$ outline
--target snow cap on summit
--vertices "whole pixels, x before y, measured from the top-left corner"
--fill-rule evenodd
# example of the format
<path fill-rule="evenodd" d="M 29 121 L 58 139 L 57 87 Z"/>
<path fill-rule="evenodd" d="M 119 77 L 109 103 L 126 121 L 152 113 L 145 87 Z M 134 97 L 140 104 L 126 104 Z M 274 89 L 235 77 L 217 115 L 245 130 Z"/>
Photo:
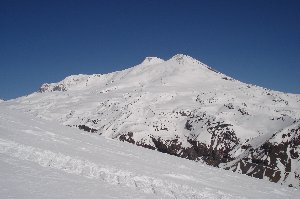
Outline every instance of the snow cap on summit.
<path fill-rule="evenodd" d="M 190 56 L 182 54 L 176 54 L 167 61 L 174 61 L 180 64 L 197 64 L 206 65 L 196 59 Z M 157 57 L 146 57 L 141 64 L 142 65 L 151 65 L 160 64 L 166 61 L 162 59 Z"/>
<path fill-rule="evenodd" d="M 151 65 L 163 63 L 165 61 L 163 59 L 156 57 L 146 57 L 142 63 L 140 64 L 145 65 Z"/>
<path fill-rule="evenodd" d="M 202 64 L 201 62 L 195 59 L 194 58 L 187 55 L 181 54 L 177 54 L 175 55 L 168 60 L 172 60 L 178 62 L 179 64 L 188 63 L 192 64 L 193 63 Z"/>

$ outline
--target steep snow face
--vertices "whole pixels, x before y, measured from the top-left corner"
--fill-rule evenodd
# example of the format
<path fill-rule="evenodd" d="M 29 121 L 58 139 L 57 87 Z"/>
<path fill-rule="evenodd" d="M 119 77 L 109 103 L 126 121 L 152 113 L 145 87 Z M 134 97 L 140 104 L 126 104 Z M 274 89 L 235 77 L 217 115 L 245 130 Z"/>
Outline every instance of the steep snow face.
<path fill-rule="evenodd" d="M 180 199 L 189 198 L 263 198 L 267 199 L 298 198 L 300 194 L 299 190 L 281 186 L 277 184 L 258 180 L 248 177 L 172 156 L 141 148 L 127 143 L 123 143 L 63 126 L 51 121 L 47 121 L 7 108 L 5 104 L 0 104 L 0 198 L 106 198 L 176 198 Z M 57 191 L 63 187 L 64 191 Z"/>
<path fill-rule="evenodd" d="M 237 159 L 231 162 L 223 164 L 222 166 L 231 170 L 236 171 L 242 173 L 246 172 L 251 175 L 259 177 L 260 173 L 264 173 L 263 177 L 271 181 L 275 181 L 284 182 L 289 185 L 299 187 L 299 179 L 300 169 L 299 158 L 300 150 L 299 152 L 300 140 L 300 122 L 294 122 L 292 125 L 276 133 L 267 141 L 262 145 L 249 153 L 246 157 Z"/>
<path fill-rule="evenodd" d="M 70 76 L 58 83 L 44 84 L 39 92 L 3 103 L 12 108 L 19 109 L 44 119 L 56 121 L 67 126 L 81 129 L 90 132 L 100 134 L 106 137 L 128 142 L 151 149 L 189 159 L 207 163 L 207 164 L 228 169 L 255 177 L 277 182 L 291 186 L 299 187 L 299 161 L 300 147 L 299 147 L 297 126 L 300 120 L 300 95 L 282 93 L 243 83 L 233 79 L 188 56 L 179 54 L 166 61 L 158 61 L 158 58 L 152 58 L 147 62 L 152 64 L 143 63 L 128 69 L 108 74 L 82 75 Z M 288 141 L 283 138 L 282 132 L 294 138 Z"/>

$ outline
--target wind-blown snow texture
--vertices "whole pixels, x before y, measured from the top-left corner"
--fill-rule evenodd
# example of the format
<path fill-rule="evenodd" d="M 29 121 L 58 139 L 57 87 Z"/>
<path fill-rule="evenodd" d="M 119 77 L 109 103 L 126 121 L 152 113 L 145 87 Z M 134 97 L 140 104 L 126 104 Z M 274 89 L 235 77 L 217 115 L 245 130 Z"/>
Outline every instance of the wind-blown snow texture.
<path fill-rule="evenodd" d="M 62 124 L 102 135 L 106 137 L 128 142 L 151 149 L 188 159 L 204 162 L 209 165 L 223 168 L 258 178 L 300 188 L 300 95 L 282 93 L 243 83 L 225 75 L 188 56 L 182 55 L 176 55 L 167 61 L 154 57 L 147 57 L 141 64 L 125 70 L 108 74 L 82 75 L 69 76 L 61 82 L 42 85 L 39 92 L 7 102 L 2 102 L 11 108 L 20 109 L 43 119 L 58 121 Z"/>
<path fill-rule="evenodd" d="M 172 156 L 141 148 L 130 144 L 108 139 L 63 126 L 53 122 L 40 119 L 12 110 L 1 104 L 0 111 L 0 198 L 124 198 L 264 198 L 268 199 L 297 198 L 300 194 L 299 190 L 259 180 L 220 169 L 215 168 Z"/>

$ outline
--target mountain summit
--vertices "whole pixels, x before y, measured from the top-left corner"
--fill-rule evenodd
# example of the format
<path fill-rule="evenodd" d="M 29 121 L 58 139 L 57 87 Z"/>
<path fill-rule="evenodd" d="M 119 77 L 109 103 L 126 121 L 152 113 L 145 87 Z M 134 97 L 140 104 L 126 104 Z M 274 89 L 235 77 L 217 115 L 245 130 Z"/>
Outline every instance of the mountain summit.
<path fill-rule="evenodd" d="M 164 60 L 157 57 L 146 57 L 142 63 L 140 64 L 143 65 L 148 65 L 159 64 L 164 62 Z"/>
<path fill-rule="evenodd" d="M 240 82 L 217 71 L 195 59 L 186 55 L 179 54 L 165 61 L 156 57 L 148 57 L 139 65 L 120 71 L 107 74 L 81 75 L 70 76 L 57 83 L 43 84 L 38 92 L 5 103 L 16 109 L 21 109 L 34 115 L 49 120 L 56 121 L 67 126 L 79 129 L 154 150 L 241 173 L 254 177 L 300 188 L 300 95 L 283 93 Z"/>
<path fill-rule="evenodd" d="M 208 66 L 187 55 L 178 54 L 166 61 L 156 57 L 146 57 L 142 63 L 138 65 L 125 70 L 111 73 L 104 75 L 99 74 L 91 75 L 72 75 L 57 83 L 43 84 L 40 89 L 40 92 L 76 90 L 83 90 L 91 88 L 102 88 L 106 89 L 110 86 L 131 88 L 132 87 L 150 87 L 157 86 L 162 88 L 172 87 L 176 90 L 180 89 L 187 90 L 185 89 L 196 90 L 198 86 L 205 87 L 218 86 L 218 84 L 222 85 L 224 80 L 234 80 L 214 70 Z"/>

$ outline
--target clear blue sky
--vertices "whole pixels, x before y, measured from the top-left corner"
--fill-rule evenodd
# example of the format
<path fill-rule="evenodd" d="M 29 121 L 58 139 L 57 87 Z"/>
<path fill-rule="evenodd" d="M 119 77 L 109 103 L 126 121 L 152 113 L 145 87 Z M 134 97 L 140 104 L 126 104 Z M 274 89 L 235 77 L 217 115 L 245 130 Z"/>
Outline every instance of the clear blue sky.
<path fill-rule="evenodd" d="M 209 0 L 202 1 L 198 0 L 109 0 L 105 1 L 97 0 L 35 0 L 0 0 L 0 98 L 9 99 L 28 94 L 37 90 L 43 82 L 56 82 L 71 74 L 82 74 L 105 73 L 123 69 L 139 63 L 147 56 L 155 56 L 166 59 L 178 53 L 187 54 L 209 65 L 226 74 L 242 81 L 285 92 L 300 93 L 300 0 L 292 0 L 271 1 L 265 0 L 221 0 L 217 1 Z"/>

